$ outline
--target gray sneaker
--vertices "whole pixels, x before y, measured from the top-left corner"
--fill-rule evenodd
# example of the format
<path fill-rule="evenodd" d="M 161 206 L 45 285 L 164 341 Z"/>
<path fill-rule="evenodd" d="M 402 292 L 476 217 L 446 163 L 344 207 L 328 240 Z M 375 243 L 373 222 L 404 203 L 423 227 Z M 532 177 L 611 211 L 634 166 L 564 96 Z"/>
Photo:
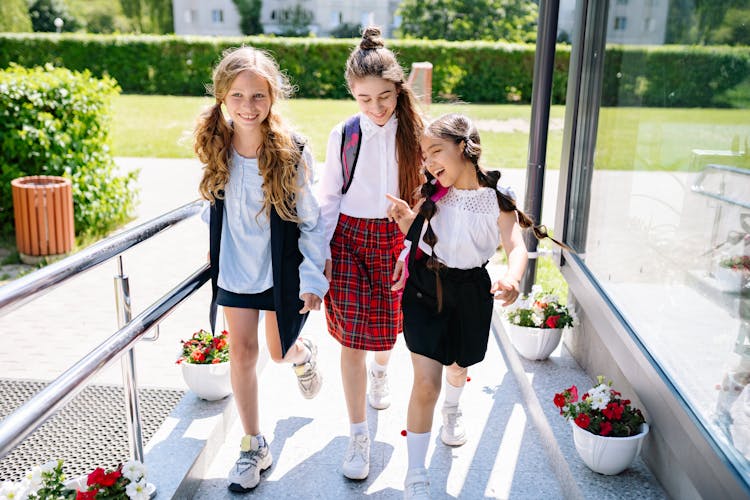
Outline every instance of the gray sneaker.
<path fill-rule="evenodd" d="M 303 397 L 307 399 L 312 399 L 318 394 L 322 386 L 322 376 L 317 366 L 317 346 L 309 339 L 300 338 L 299 340 L 310 350 L 311 354 L 309 361 L 299 365 L 292 365 L 298 380 L 298 387 Z"/>
<path fill-rule="evenodd" d="M 428 472 L 423 468 L 418 468 L 416 469 L 410 469 L 407 473 L 404 486 L 404 494 L 403 498 L 406 500 L 414 500 L 419 499 L 426 500 L 430 499 Z"/>
<path fill-rule="evenodd" d="M 257 438 L 253 436 L 245 436 L 242 440 L 240 456 L 228 474 L 229 485 L 228 487 L 230 491 L 243 493 L 249 491 L 257 486 L 260 480 L 260 473 L 269 468 L 272 464 L 272 455 L 266 441 L 260 448 Z"/>

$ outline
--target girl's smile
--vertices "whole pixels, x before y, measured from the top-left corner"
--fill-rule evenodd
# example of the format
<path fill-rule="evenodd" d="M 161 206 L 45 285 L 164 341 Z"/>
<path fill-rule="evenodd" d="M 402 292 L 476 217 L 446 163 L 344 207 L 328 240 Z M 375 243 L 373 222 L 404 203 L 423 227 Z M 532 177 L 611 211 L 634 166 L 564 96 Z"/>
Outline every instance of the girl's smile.
<path fill-rule="evenodd" d="M 379 126 L 384 126 L 393 114 L 395 110 L 397 102 L 398 94 L 395 83 L 383 78 L 368 76 L 368 77 L 357 79 L 352 85 L 352 91 L 361 111 L 364 114 Z"/>
<path fill-rule="evenodd" d="M 246 70 L 237 75 L 231 85 L 224 100 L 227 110 L 236 127 L 252 130 L 257 128 L 267 117 L 270 111 L 272 102 L 268 82 L 262 77 L 253 72 Z"/>
<path fill-rule="evenodd" d="M 457 144 L 453 141 L 425 135 L 420 142 L 423 153 L 424 165 L 431 175 L 437 179 L 443 187 L 455 186 L 460 189 L 476 189 L 478 185 L 475 168 L 472 163 L 465 158 L 463 154 L 464 141 Z"/>

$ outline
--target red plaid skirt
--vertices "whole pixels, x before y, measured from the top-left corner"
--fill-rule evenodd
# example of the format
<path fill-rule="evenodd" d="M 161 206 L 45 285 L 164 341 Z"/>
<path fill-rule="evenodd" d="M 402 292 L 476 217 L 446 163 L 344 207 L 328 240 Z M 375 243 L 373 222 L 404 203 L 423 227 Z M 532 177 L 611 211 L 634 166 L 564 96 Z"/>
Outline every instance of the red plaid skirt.
<path fill-rule="evenodd" d="M 333 337 L 344 346 L 361 350 L 380 351 L 393 349 L 398 334 L 402 329 L 402 317 L 400 299 L 400 292 L 391 291 L 391 277 L 400 252 L 403 248 L 403 235 L 399 230 L 397 224 L 386 219 L 361 219 L 341 214 L 331 243 L 332 265 L 332 278 L 329 291 L 325 298 L 325 307 L 328 330 Z"/>

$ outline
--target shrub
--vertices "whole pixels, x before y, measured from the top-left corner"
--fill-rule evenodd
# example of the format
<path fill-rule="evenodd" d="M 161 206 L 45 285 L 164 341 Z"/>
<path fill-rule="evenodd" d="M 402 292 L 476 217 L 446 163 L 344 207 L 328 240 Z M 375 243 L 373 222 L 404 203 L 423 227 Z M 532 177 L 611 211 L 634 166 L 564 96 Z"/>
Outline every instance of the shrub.
<path fill-rule="evenodd" d="M 30 175 L 51 175 L 69 177 L 72 182 L 76 233 L 80 235 L 101 235 L 126 221 L 132 215 L 136 194 L 134 187 L 137 171 L 121 176 L 116 175 L 114 162 L 109 152 L 109 134 L 111 99 L 119 90 L 116 81 L 109 77 L 95 78 L 87 71 L 80 73 L 50 66 L 28 69 L 13 65 L 8 69 L 0 71 L 0 108 L 2 115 L 0 126 L 0 231 L 8 235 L 13 227 L 12 199 L 10 181 L 15 178 Z"/>
<path fill-rule="evenodd" d="M 345 59 L 358 41 L 353 39 L 292 38 L 258 36 L 229 38 L 210 37 L 83 35 L 0 34 L 0 68 L 12 62 L 29 67 L 47 62 L 77 70 L 89 69 L 95 76 L 109 75 L 115 78 L 125 92 L 148 94 L 205 95 L 205 83 L 210 82 L 212 69 L 224 49 L 245 44 L 270 51 L 298 88 L 298 97 L 343 99 L 349 97 L 344 78 Z M 611 45 L 606 48 L 602 98 L 603 106 L 702 106 L 733 105 L 737 100 L 728 96 L 750 77 L 750 51 L 746 47 L 624 46 Z M 493 42 L 456 42 L 413 40 L 389 40 L 387 45 L 397 53 L 402 64 L 408 70 L 413 62 L 428 61 L 433 64 L 433 96 L 435 101 L 456 100 L 478 103 L 530 103 L 535 52 L 534 45 Z M 559 44 L 556 50 L 551 102 L 564 104 L 571 46 Z"/>

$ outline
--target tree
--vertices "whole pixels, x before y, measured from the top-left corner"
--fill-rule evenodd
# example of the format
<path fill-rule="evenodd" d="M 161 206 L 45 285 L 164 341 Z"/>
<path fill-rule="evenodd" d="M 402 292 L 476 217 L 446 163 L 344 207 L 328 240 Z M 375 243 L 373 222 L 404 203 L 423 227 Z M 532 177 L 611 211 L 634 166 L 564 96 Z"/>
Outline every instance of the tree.
<path fill-rule="evenodd" d="M 293 7 L 280 10 L 280 20 L 279 25 L 281 29 L 280 35 L 293 37 L 308 36 L 310 31 L 309 27 L 314 19 L 314 15 L 312 11 L 306 9 L 299 4 L 297 4 Z"/>
<path fill-rule="evenodd" d="M 4 15 L 0 16 L 0 32 L 28 32 L 32 31 L 32 25 L 29 14 L 27 0 L 4 0 Z"/>
<path fill-rule="evenodd" d="M 356 38 L 362 35 L 362 27 L 360 24 L 348 23 L 341 23 L 335 28 L 330 31 L 330 36 L 336 38 Z"/>
<path fill-rule="evenodd" d="M 531 42 L 535 40 L 538 9 L 536 1 L 532 0 L 403 0 L 398 12 L 402 19 L 400 32 L 403 37 L 454 40 L 503 40 L 515 42 Z"/>
<path fill-rule="evenodd" d="M 130 21 L 135 32 L 161 34 L 173 32 L 173 20 L 171 0 L 119 0 L 124 14 Z"/>
<path fill-rule="evenodd" d="M 248 35 L 263 34 L 263 27 L 260 20 L 261 14 L 262 0 L 233 0 L 240 16 L 240 29 L 244 35 Z"/>
<path fill-rule="evenodd" d="M 63 20 L 62 31 L 70 32 L 77 30 L 79 26 L 79 22 L 73 15 L 69 13 L 67 6 L 63 0 L 34 0 L 29 6 L 29 14 L 34 32 L 55 32 L 57 28 L 54 23 L 55 18 L 59 18 Z"/>

